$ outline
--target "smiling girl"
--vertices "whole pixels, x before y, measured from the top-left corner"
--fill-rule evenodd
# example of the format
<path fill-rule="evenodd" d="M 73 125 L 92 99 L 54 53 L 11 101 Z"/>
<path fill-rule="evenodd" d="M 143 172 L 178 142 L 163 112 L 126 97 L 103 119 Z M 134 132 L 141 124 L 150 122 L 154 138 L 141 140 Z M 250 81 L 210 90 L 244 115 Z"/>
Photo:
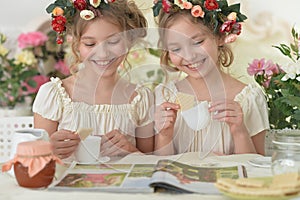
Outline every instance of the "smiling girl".
<path fill-rule="evenodd" d="M 205 156 L 213 152 L 218 154 L 253 153 L 264 154 L 264 139 L 266 131 L 269 127 L 266 101 L 261 89 L 253 84 L 246 85 L 229 75 L 224 69 L 230 66 L 233 61 L 233 55 L 227 43 L 233 42 L 241 31 L 241 22 L 247 18 L 239 12 L 239 4 L 228 6 L 226 0 L 221 1 L 211 0 L 200 1 L 196 0 L 158 0 L 153 8 L 156 15 L 160 9 L 159 22 L 160 45 L 162 49 L 161 62 L 163 69 L 173 72 L 181 72 L 186 75 L 183 79 L 176 81 L 170 81 L 166 84 L 159 85 L 156 89 L 156 102 L 155 127 L 157 132 L 155 142 L 155 149 L 157 154 L 173 154 L 199 151 L 201 156 Z"/>
<path fill-rule="evenodd" d="M 53 78 L 41 87 L 33 104 L 34 120 L 35 127 L 45 129 L 49 134 L 55 154 L 62 158 L 66 158 L 72 155 L 81 139 L 75 132 L 82 128 L 93 128 L 93 135 L 101 135 L 101 156 L 121 156 L 138 151 L 146 153 L 153 151 L 153 123 L 149 116 L 149 110 L 153 103 L 153 96 L 150 90 L 144 87 L 130 83 L 119 75 L 118 70 L 124 62 L 131 47 L 140 39 L 146 36 L 146 20 L 133 1 L 96 1 L 76 0 L 71 3 L 67 0 L 63 1 L 56 1 L 46 9 L 52 13 L 53 20 L 52 24 L 53 28 L 58 34 L 58 44 L 63 42 L 63 35 L 67 29 L 71 37 L 72 50 L 75 57 L 71 70 L 73 74 L 65 79 Z M 61 6 L 61 2 L 65 2 L 65 6 Z"/>

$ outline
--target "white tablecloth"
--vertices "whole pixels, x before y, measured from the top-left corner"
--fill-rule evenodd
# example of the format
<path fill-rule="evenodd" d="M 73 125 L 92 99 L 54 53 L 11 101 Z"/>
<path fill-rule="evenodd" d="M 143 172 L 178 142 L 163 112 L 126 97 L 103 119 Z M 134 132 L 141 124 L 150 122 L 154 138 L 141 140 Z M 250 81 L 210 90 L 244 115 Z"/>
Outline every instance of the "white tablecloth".
<path fill-rule="evenodd" d="M 174 200 L 179 199 L 187 199 L 191 200 L 195 199 L 199 200 L 200 199 L 212 200 L 229 199 L 224 196 L 220 195 L 187 194 L 150 193 L 145 194 L 139 193 L 140 194 L 118 193 L 92 192 L 87 192 L 49 191 L 45 189 L 29 189 L 18 186 L 16 180 L 6 173 L 0 173 L 0 200 L 56 200 L 60 199 L 67 200 L 95 200 L 107 200 L 105 199 L 114 200 L 114 199 L 121 200 L 143 200 L 152 199 L 150 200 L 170 199 Z M 149 155 L 131 154 L 119 160 L 112 161 L 115 163 L 156 163 L 158 160 L 167 158 L 176 160 L 184 163 L 196 165 L 221 165 L 219 166 L 238 164 L 243 164 L 247 170 L 248 177 L 271 176 L 271 168 L 260 168 L 249 165 L 247 161 L 254 158 L 262 156 L 255 154 L 246 154 L 223 156 L 217 156 L 211 155 L 201 160 L 198 153 L 186 153 L 172 156 L 159 156 Z"/>

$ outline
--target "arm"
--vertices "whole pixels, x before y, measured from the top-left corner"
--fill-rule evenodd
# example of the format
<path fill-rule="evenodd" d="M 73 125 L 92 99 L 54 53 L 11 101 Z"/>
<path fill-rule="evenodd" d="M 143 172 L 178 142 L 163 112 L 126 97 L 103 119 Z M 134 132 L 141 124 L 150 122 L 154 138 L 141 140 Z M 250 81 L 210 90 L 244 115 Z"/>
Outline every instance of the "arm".
<path fill-rule="evenodd" d="M 172 140 L 173 140 L 174 126 L 177 116 L 177 112 L 180 107 L 179 105 L 174 103 L 165 102 L 156 108 L 155 115 L 155 126 L 157 133 L 155 137 L 155 148 L 154 146 L 155 151 L 154 153 L 158 155 L 170 155 L 175 153 Z"/>
<path fill-rule="evenodd" d="M 52 144 L 53 148 L 53 153 L 61 158 L 66 158 L 68 157 L 74 152 L 78 145 L 80 141 L 79 135 L 73 132 L 65 130 L 57 130 L 58 126 L 58 122 L 47 119 L 36 113 L 34 113 L 34 127 L 43 129 L 47 131 L 49 135 L 51 144 Z"/>
<path fill-rule="evenodd" d="M 235 150 L 235 153 L 260 153 L 264 154 L 264 134 L 259 134 L 251 138 L 247 129 L 244 123 L 243 112 L 241 107 L 238 102 L 231 100 L 227 100 L 223 101 L 218 101 L 211 104 L 209 111 L 217 114 L 213 114 L 213 119 L 216 120 L 222 121 L 227 123 L 230 129 L 230 132 L 233 138 Z M 259 138 L 263 141 L 258 141 Z"/>
<path fill-rule="evenodd" d="M 138 137 L 136 137 L 136 145 L 137 149 L 144 153 L 152 153 L 154 150 L 154 123 L 151 123 L 143 127 L 138 127 L 136 130 L 136 135 L 140 136 Z"/>

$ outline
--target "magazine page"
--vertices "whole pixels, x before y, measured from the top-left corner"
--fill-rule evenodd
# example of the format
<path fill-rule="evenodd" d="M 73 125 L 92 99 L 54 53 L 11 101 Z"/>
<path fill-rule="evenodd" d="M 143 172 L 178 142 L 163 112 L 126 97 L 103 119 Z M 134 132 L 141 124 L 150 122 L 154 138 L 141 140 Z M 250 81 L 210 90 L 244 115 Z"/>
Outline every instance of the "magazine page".
<path fill-rule="evenodd" d="M 155 171 L 152 176 L 150 185 L 156 189 L 164 189 L 169 191 L 191 193 L 219 194 L 220 194 L 219 190 L 214 186 L 214 184 L 218 178 L 230 178 L 235 179 L 243 177 L 246 177 L 245 167 L 241 166 L 221 167 L 202 167 L 192 166 L 170 160 L 160 160 L 157 164 Z"/>
<path fill-rule="evenodd" d="M 51 184 L 54 186 L 47 188 L 50 190 L 66 190 L 95 191 L 118 192 L 152 192 L 155 190 L 149 186 L 150 180 L 155 168 L 155 164 L 99 164 L 97 165 L 77 165 L 72 168 L 68 169 L 62 179 L 55 182 L 57 183 Z"/>

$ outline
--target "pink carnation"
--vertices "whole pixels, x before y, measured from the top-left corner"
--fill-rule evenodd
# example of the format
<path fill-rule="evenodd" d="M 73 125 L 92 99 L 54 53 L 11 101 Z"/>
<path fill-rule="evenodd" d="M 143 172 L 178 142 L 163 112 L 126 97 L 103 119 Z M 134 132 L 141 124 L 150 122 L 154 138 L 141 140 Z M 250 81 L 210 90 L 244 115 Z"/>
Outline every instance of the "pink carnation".
<path fill-rule="evenodd" d="M 55 65 L 54 67 L 56 67 L 54 68 L 60 72 L 65 75 L 69 75 L 70 73 L 69 68 L 63 60 L 59 60 Z"/>
<path fill-rule="evenodd" d="M 44 33 L 40 32 L 31 32 L 27 33 L 23 33 L 19 35 L 18 40 L 18 45 L 21 49 L 29 47 L 34 47 L 44 45 L 48 38 Z"/>

